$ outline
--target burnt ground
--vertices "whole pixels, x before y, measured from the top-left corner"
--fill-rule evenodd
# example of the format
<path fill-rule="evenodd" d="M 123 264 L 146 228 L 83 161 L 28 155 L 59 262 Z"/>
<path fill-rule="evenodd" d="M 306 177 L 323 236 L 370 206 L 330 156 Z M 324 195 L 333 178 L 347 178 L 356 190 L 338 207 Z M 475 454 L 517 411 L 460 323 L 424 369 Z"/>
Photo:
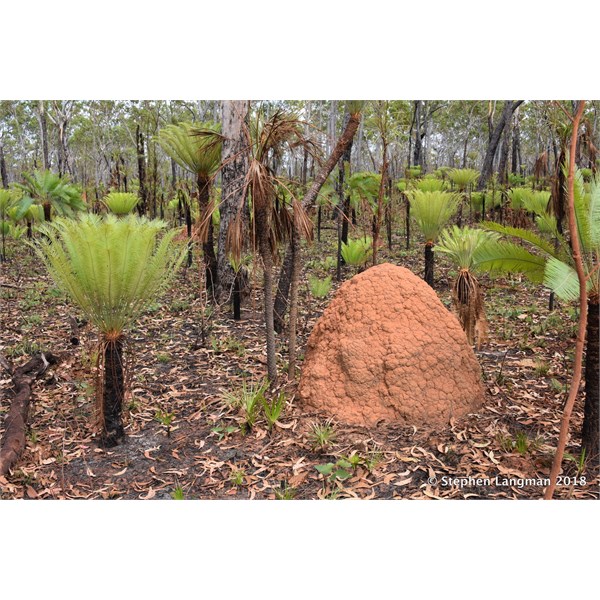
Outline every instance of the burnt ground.
<path fill-rule="evenodd" d="M 12 243 L 2 274 L 2 319 L 0 351 L 18 366 L 36 351 L 49 350 L 61 360 L 35 383 L 26 450 L 9 475 L 0 479 L 0 498 L 246 499 L 391 498 L 541 498 L 551 464 L 572 363 L 576 323 L 575 307 L 561 304 L 552 312 L 548 311 L 548 293 L 517 276 L 491 279 L 482 275 L 491 340 L 477 352 L 486 386 L 486 403 L 480 412 L 440 429 L 400 427 L 384 423 L 369 429 L 326 420 L 328 416 L 304 411 L 295 398 L 296 382 L 288 382 L 284 376 L 274 395 L 285 392 L 285 408 L 271 430 L 262 412 L 250 428 L 244 412 L 224 396 L 267 375 L 261 314 L 260 271 L 251 275 L 252 293 L 245 303 L 240 322 L 233 321 L 225 307 L 215 308 L 203 303 L 197 269 L 180 273 L 171 289 L 138 321 L 128 340 L 132 376 L 125 414 L 127 441 L 111 450 L 99 449 L 94 425 L 95 367 L 98 345 L 96 334 L 87 324 L 80 328 L 80 345 L 71 345 L 69 317 L 82 318 L 50 281 L 29 251 Z M 300 354 L 313 325 L 335 290 L 335 266 L 322 263 L 325 256 L 335 256 L 333 231 L 323 231 L 323 241 L 308 249 L 302 286 L 299 325 Z M 561 484 L 554 497 L 575 499 L 598 498 L 598 482 L 579 460 L 583 399 L 581 394 L 575 406 Z M 422 272 L 421 248 L 415 241 L 410 252 L 403 251 L 404 239 L 399 237 L 393 252 L 384 249 L 380 258 Z M 436 256 L 436 288 L 446 306 L 450 306 L 449 284 L 454 273 L 443 256 Z M 334 287 L 324 301 L 311 298 L 306 274 L 333 275 Z M 0 424 L 11 399 L 11 380 L 4 371 L 1 375 Z M 280 372 L 286 371 L 286 340 L 279 339 Z M 315 434 L 316 424 L 325 428 L 319 440 Z"/>

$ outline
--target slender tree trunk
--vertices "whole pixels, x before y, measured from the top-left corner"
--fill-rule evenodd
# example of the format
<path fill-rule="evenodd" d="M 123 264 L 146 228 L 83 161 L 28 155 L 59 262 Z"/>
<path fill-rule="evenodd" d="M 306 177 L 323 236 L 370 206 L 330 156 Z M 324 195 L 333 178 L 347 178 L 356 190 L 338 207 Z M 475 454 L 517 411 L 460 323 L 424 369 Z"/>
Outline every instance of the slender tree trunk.
<path fill-rule="evenodd" d="M 290 306 L 288 343 L 289 355 L 288 377 L 291 381 L 295 378 L 296 356 L 297 325 L 298 309 L 298 291 L 301 265 L 300 264 L 300 240 L 296 225 L 294 220 L 292 231 L 292 240 L 291 247 L 293 268 L 292 269 L 292 278 L 290 286 Z"/>
<path fill-rule="evenodd" d="M 600 443 L 599 438 L 600 426 L 599 417 L 600 385 L 599 381 L 600 373 L 600 358 L 599 354 L 600 336 L 600 317 L 599 313 L 600 307 L 597 296 L 588 299 L 588 311 L 586 356 L 585 367 L 585 394 L 584 417 L 582 429 L 582 447 L 585 451 L 586 458 L 594 469 L 598 468 L 600 460 Z"/>
<path fill-rule="evenodd" d="M 544 494 L 544 499 L 552 499 L 561 467 L 569 431 L 570 419 L 581 381 L 585 338 L 587 327 L 587 285 L 577 229 L 574 201 L 575 153 L 580 122 L 585 106 L 585 101 L 579 101 L 577 112 L 573 120 L 569 159 L 568 192 L 568 201 L 569 231 L 571 239 L 573 260 L 579 283 L 579 317 L 578 332 L 575 349 L 573 372 L 569 393 L 561 421 L 558 443 L 550 474 L 550 483 Z"/>
<path fill-rule="evenodd" d="M 503 139 L 502 144 L 498 169 L 499 175 L 499 180 L 501 184 L 506 185 L 508 182 L 508 163 L 509 149 L 511 145 L 511 138 L 512 120 L 509 119 L 504 129 Z"/>
<path fill-rule="evenodd" d="M 191 208 L 189 199 L 182 203 L 184 204 L 184 211 L 185 215 L 186 229 L 188 240 L 187 265 L 188 268 L 191 267 L 193 259 L 192 227 L 192 221 Z"/>
<path fill-rule="evenodd" d="M 146 184 L 145 152 L 144 147 L 144 137 L 138 124 L 136 127 L 136 133 L 137 155 L 138 167 L 139 189 L 140 201 L 138 205 L 138 211 L 141 216 L 147 214 L 148 208 L 148 200 Z"/>
<path fill-rule="evenodd" d="M 483 190 L 492 174 L 493 164 L 501 137 L 505 127 L 515 110 L 523 102 L 522 100 L 512 101 L 507 100 L 504 105 L 502 114 L 498 123 L 491 133 L 490 139 L 484 159 L 480 177 L 478 183 L 478 191 Z"/>
<path fill-rule="evenodd" d="M 406 238 L 406 250 L 409 250 L 410 244 L 410 201 L 407 195 L 404 195 L 405 199 L 406 214 L 405 218 Z"/>
<path fill-rule="evenodd" d="M 304 197 L 302 203 L 303 208 L 311 215 L 314 209 L 314 203 L 319 192 L 329 175 L 342 156 L 347 146 L 351 143 L 360 123 L 361 113 L 350 114 L 350 118 L 344 131 L 338 140 L 333 152 L 317 174 L 310 188 Z M 283 320 L 287 309 L 289 288 L 292 277 L 293 261 L 289 243 L 280 273 L 274 309 L 275 315 L 275 327 L 278 332 L 283 332 Z"/>
<path fill-rule="evenodd" d="M 241 296 L 242 292 L 241 279 L 241 272 L 239 271 L 234 274 L 233 293 L 233 318 L 238 321 L 241 320 Z"/>
<path fill-rule="evenodd" d="M 38 120 L 40 128 L 41 145 L 42 149 L 43 166 L 44 170 L 48 170 L 50 168 L 48 147 L 48 140 L 47 119 L 45 105 L 45 101 L 41 100 L 38 103 Z"/>
<path fill-rule="evenodd" d="M 102 445 L 106 447 L 112 447 L 118 444 L 125 436 L 122 419 L 122 407 L 125 389 L 123 362 L 123 348 L 121 339 L 106 341 L 104 353 L 104 383 L 102 409 L 103 417 L 103 424 L 101 438 Z"/>
<path fill-rule="evenodd" d="M 2 145 L 0 145 L 0 176 L 3 189 L 8 189 L 8 181 L 6 164 L 4 154 L 4 149 Z"/>
<path fill-rule="evenodd" d="M 384 136 L 383 138 L 382 146 L 382 157 L 381 178 L 379 188 L 377 207 L 377 213 L 374 220 L 373 251 L 373 266 L 377 265 L 378 245 L 382 218 L 384 195 L 386 182 L 385 181 L 388 166 L 387 157 L 387 142 Z"/>
<path fill-rule="evenodd" d="M 199 209 L 200 215 L 199 219 L 202 223 L 203 219 L 208 219 L 206 237 L 202 244 L 205 267 L 206 282 L 207 290 L 215 290 L 218 282 L 217 267 L 217 260 L 214 248 L 214 231 L 212 217 L 209 213 L 210 189 L 210 179 L 198 175 L 197 182 L 198 187 Z"/>
<path fill-rule="evenodd" d="M 433 244 L 428 242 L 425 246 L 425 268 L 424 279 L 433 289 L 434 285 L 434 257 Z"/>
<path fill-rule="evenodd" d="M 248 166 L 247 143 L 244 134 L 244 123 L 247 119 L 250 105 L 248 100 L 240 101 L 223 101 L 222 106 L 222 131 L 223 139 L 221 165 L 221 181 L 222 188 L 220 210 L 220 220 L 217 253 L 217 298 L 221 302 L 228 298 L 235 278 L 234 272 L 229 260 L 228 235 L 231 223 L 236 217 L 243 218 L 244 202 L 243 194 L 244 190 L 244 180 Z"/>
<path fill-rule="evenodd" d="M 259 249 L 263 264 L 264 272 L 264 311 L 266 335 L 267 357 L 267 367 L 270 386 L 276 385 L 277 381 L 277 366 L 274 321 L 273 298 L 273 259 L 268 237 L 268 218 L 266 214 L 266 207 L 261 208 L 255 208 L 256 227 L 258 233 Z"/>

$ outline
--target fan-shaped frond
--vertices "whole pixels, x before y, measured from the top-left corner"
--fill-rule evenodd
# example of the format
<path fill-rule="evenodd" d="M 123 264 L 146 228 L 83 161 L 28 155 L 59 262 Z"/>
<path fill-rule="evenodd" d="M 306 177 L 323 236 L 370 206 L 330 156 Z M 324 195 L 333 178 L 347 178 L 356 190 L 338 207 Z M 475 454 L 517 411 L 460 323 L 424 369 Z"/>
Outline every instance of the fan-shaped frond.
<path fill-rule="evenodd" d="M 473 260 L 473 266 L 485 271 L 506 273 L 515 272 L 520 272 L 526 275 L 531 281 L 539 283 L 543 282 L 546 259 L 538 255 L 531 253 L 521 246 L 510 242 L 498 240 L 492 240 L 480 245 L 474 253 Z"/>
<path fill-rule="evenodd" d="M 220 165 L 222 137 L 219 132 L 219 126 L 210 123 L 198 124 L 183 122 L 178 124 L 170 124 L 160 130 L 158 134 L 158 142 L 165 153 L 184 169 L 193 173 L 198 176 L 209 178 L 214 174 Z"/>
<path fill-rule="evenodd" d="M 139 197 L 135 194 L 131 193 L 114 192 L 110 192 L 102 201 L 111 212 L 116 215 L 125 215 L 131 213 L 139 201 Z"/>
<path fill-rule="evenodd" d="M 534 232 L 530 230 L 501 225 L 497 223 L 488 221 L 481 224 L 484 229 L 493 231 L 520 239 L 528 242 L 551 256 L 557 256 L 557 250 L 555 250 L 554 245 Z"/>
<path fill-rule="evenodd" d="M 462 228 L 455 225 L 451 228 L 441 231 L 439 243 L 436 243 L 435 250 L 446 254 L 455 265 L 462 269 L 471 269 L 473 266 L 475 254 L 478 248 L 483 244 L 499 238 L 499 234 L 481 229 L 476 229 L 466 226 Z"/>
<path fill-rule="evenodd" d="M 456 211 L 458 207 L 459 199 L 457 195 L 449 192 L 438 191 L 434 192 L 426 192 L 419 190 L 407 191 L 410 201 L 411 215 L 415 220 L 428 243 L 434 243 L 442 230 Z"/>
<path fill-rule="evenodd" d="M 480 174 L 479 171 L 472 169 L 453 169 L 448 172 L 448 176 L 453 183 L 461 190 L 465 190 L 468 186 L 474 184 L 478 179 Z"/>
<path fill-rule="evenodd" d="M 104 334 L 119 334 L 128 327 L 174 274 L 183 258 L 185 249 L 177 248 L 171 243 L 176 231 L 167 232 L 159 239 L 159 234 L 167 225 L 160 221 L 151 221 L 131 215 L 119 219 L 113 215 L 108 215 L 104 218 L 93 214 L 87 214 L 78 219 L 59 219 L 44 227 L 45 238 L 38 242 L 34 247 L 58 286 L 64 289 L 87 316 Z"/>

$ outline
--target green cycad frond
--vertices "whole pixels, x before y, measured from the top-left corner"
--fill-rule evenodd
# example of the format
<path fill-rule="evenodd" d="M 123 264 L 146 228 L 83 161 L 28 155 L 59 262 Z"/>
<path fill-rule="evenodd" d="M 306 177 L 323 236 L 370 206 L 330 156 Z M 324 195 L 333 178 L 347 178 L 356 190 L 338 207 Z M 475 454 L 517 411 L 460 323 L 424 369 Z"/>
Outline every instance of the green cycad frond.
<path fill-rule="evenodd" d="M 139 197 L 135 194 L 131 193 L 115 192 L 111 192 L 104 198 L 103 202 L 109 210 L 111 212 L 116 215 L 125 215 L 131 213 L 139 201 Z"/>
<path fill-rule="evenodd" d="M 567 301 L 577 300 L 579 297 L 579 280 L 576 271 L 569 265 L 557 259 L 550 257 L 547 262 L 543 281 L 544 285 L 552 290 L 561 299 Z M 592 282 L 588 280 L 588 291 L 592 286 Z"/>
<path fill-rule="evenodd" d="M 536 215 L 543 215 L 548 213 L 548 206 L 550 199 L 550 192 L 545 190 L 539 191 L 526 190 L 529 192 L 521 198 L 523 208 L 527 211 L 535 214 Z"/>
<path fill-rule="evenodd" d="M 456 211 L 458 207 L 459 200 L 456 194 L 442 191 L 426 192 L 419 190 L 413 190 L 407 193 L 410 199 L 411 215 L 416 221 L 424 236 L 427 243 L 434 243 L 442 230 Z"/>
<path fill-rule="evenodd" d="M 50 203 L 56 212 L 62 216 L 71 216 L 77 211 L 83 211 L 88 208 L 82 199 L 81 192 L 78 187 L 68 181 L 67 177 L 62 177 L 50 171 L 35 171 L 33 174 L 23 173 L 25 184 L 16 184 L 14 185 L 24 193 L 23 200 L 30 199 L 42 203 Z"/>
<path fill-rule="evenodd" d="M 589 208 L 589 230 L 590 236 L 589 243 L 590 247 L 595 248 L 596 250 L 600 249 L 600 178 L 596 178 L 591 182 Z"/>
<path fill-rule="evenodd" d="M 510 242 L 498 240 L 490 240 L 478 246 L 474 253 L 473 260 L 473 266 L 485 271 L 506 273 L 515 272 L 521 272 L 534 282 L 539 283 L 543 282 L 546 259 L 530 252 L 521 246 Z"/>
<path fill-rule="evenodd" d="M 47 237 L 34 246 L 58 286 L 64 289 L 90 320 L 105 335 L 119 335 L 132 323 L 159 291 L 173 276 L 183 258 L 185 249 L 176 248 L 171 243 L 176 231 L 167 232 L 159 241 L 158 235 L 165 227 L 165 223 L 129 215 L 120 219 L 111 214 L 103 218 L 98 215 L 88 214 L 78 219 L 61 219 L 45 226 L 44 231 Z"/>
<path fill-rule="evenodd" d="M 530 230 L 501 225 L 494 222 L 487 221 L 481 224 L 484 229 L 497 232 L 506 235 L 514 237 L 528 242 L 547 254 L 551 256 L 559 257 L 559 252 L 555 250 L 554 245 L 534 232 Z"/>
<path fill-rule="evenodd" d="M 361 201 L 366 202 L 371 205 L 375 205 L 379 192 L 381 178 L 380 174 L 369 172 L 356 172 L 348 179 L 348 186 L 350 190 L 352 206 L 356 207 Z"/>
<path fill-rule="evenodd" d="M 193 173 L 198 176 L 209 177 L 213 175 L 220 165 L 222 138 L 219 132 L 219 127 L 211 123 L 195 124 L 183 122 L 178 124 L 170 124 L 160 130 L 158 134 L 158 142 L 165 153 L 184 169 Z"/>
<path fill-rule="evenodd" d="M 514 187 L 509 190 L 507 194 L 509 199 L 510 205 L 513 210 L 518 210 L 523 208 L 527 202 L 531 202 L 532 194 L 532 190 L 528 188 L 520 187 Z"/>
<path fill-rule="evenodd" d="M 448 172 L 448 176 L 453 183 L 461 190 L 465 190 L 468 186 L 475 183 L 479 177 L 480 174 L 479 171 L 472 169 L 453 169 Z"/>
<path fill-rule="evenodd" d="M 435 250 L 444 253 L 461 269 L 471 269 L 474 265 L 474 261 L 477 249 L 482 245 L 490 241 L 499 239 L 499 234 L 481 229 L 476 229 L 466 226 L 462 228 L 455 225 L 453 227 L 442 231 L 440 235 L 440 241 L 435 245 Z"/>
<path fill-rule="evenodd" d="M 418 181 L 417 185 L 417 189 L 428 192 L 439 191 L 446 189 L 446 184 L 444 180 L 431 177 L 426 177 Z"/>

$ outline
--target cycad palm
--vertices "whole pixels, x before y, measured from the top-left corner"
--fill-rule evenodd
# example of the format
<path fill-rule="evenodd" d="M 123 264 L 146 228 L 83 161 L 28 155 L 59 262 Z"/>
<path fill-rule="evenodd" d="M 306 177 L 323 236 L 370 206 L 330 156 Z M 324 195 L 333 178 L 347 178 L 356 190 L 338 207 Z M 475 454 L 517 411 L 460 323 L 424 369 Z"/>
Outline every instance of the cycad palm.
<path fill-rule="evenodd" d="M 433 287 L 434 280 L 434 254 L 433 247 L 439 235 L 450 219 L 456 212 L 458 205 L 458 197 L 452 193 L 441 191 L 426 192 L 419 190 L 411 190 L 406 193 L 410 200 L 411 214 L 425 238 L 425 269 L 424 280 Z"/>
<path fill-rule="evenodd" d="M 436 250 L 446 254 L 455 265 L 459 268 L 459 272 L 454 282 L 452 290 L 452 301 L 470 345 L 476 342 L 478 346 L 487 339 L 487 321 L 485 315 L 482 292 L 478 281 L 472 272 L 476 263 L 478 250 L 487 242 L 498 237 L 498 234 L 468 227 L 460 228 L 456 225 L 443 231 L 440 236 L 440 240 L 436 245 Z"/>
<path fill-rule="evenodd" d="M 71 216 L 78 211 L 84 211 L 88 208 L 83 200 L 79 188 L 71 183 L 67 179 L 49 171 L 36 171 L 32 174 L 23 173 L 25 184 L 17 184 L 15 186 L 23 191 L 22 204 L 27 207 L 34 203 L 42 204 L 45 221 L 51 221 L 53 209 L 60 216 Z"/>
<path fill-rule="evenodd" d="M 139 198 L 136 194 L 120 192 L 110 192 L 103 200 L 103 202 L 111 213 L 120 216 L 130 214 L 139 202 Z"/>
<path fill-rule="evenodd" d="M 217 283 L 217 262 L 213 240 L 213 222 L 209 216 L 210 190 L 212 179 L 220 166 L 222 139 L 218 132 L 220 127 L 211 123 L 193 124 L 187 123 L 169 125 L 159 131 L 158 140 L 163 150 L 179 165 L 196 176 L 202 235 L 207 287 L 214 289 Z"/>
<path fill-rule="evenodd" d="M 100 332 L 103 349 L 103 384 L 98 395 L 100 420 L 102 425 L 102 443 L 107 446 L 116 445 L 124 435 L 122 420 L 122 404 L 125 388 L 125 376 L 122 357 L 126 331 L 174 274 L 183 256 L 182 251 L 171 244 L 175 230 L 168 232 L 159 241 L 158 237 L 166 224 L 130 215 L 119 219 L 111 214 L 104 218 L 89 213 L 79 219 L 59 219 L 44 228 L 46 237 L 36 245 L 36 249 L 57 285 L 65 291 Z"/>
<path fill-rule="evenodd" d="M 591 184 L 589 194 L 585 192 L 583 178 L 577 170 L 574 185 L 574 203 L 577 229 L 587 283 L 588 310 L 585 378 L 586 394 L 582 435 L 583 445 L 588 456 L 597 458 L 599 454 L 599 411 L 598 400 L 600 396 L 599 383 L 599 318 L 600 277 L 599 273 L 600 255 L 600 180 L 596 179 Z M 503 241 L 496 241 L 485 245 L 477 260 L 479 266 L 485 270 L 507 272 L 523 272 L 532 282 L 543 283 L 565 302 L 579 298 L 579 282 L 568 242 L 558 230 L 556 220 L 541 210 L 535 221 L 558 241 L 558 247 L 544 237 L 528 230 L 501 226 L 491 223 L 484 224 L 487 228 L 526 241 L 535 248 L 535 254 L 519 245 Z"/>

